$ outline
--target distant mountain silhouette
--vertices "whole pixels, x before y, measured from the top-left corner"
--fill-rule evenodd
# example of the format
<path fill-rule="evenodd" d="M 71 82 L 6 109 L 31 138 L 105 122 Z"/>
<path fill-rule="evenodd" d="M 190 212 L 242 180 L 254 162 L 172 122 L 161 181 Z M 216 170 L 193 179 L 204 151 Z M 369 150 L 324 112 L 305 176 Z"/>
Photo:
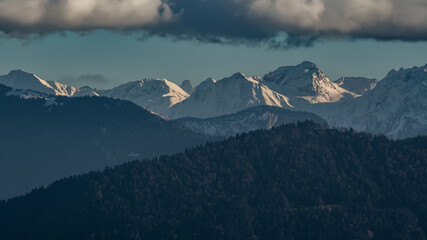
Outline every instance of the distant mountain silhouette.
<path fill-rule="evenodd" d="M 247 132 L 260 129 L 270 129 L 273 127 L 291 123 L 296 123 L 299 121 L 312 120 L 323 125 L 327 125 L 327 122 L 315 114 L 306 112 L 292 111 L 277 107 L 264 105 L 262 106 L 252 107 L 233 114 L 225 115 L 218 117 L 202 119 L 196 118 L 183 118 L 176 120 L 193 131 L 209 135 L 220 136 L 233 136 L 239 133 Z"/>

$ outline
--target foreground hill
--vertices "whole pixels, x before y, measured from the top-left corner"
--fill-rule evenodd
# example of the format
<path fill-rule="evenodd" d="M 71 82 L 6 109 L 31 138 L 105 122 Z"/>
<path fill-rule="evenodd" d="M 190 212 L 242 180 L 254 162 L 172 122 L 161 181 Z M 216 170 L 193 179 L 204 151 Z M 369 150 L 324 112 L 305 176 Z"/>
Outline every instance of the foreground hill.
<path fill-rule="evenodd" d="M 188 147 L 203 143 L 211 139 L 195 133 L 185 128 L 180 123 L 167 121 L 128 101 L 116 100 L 103 97 L 89 97 L 73 98 L 63 97 L 43 99 L 24 99 L 12 96 L 3 96 L 9 90 L 3 86 L 0 91 L 0 113 L 0 199 L 14 196 L 63 177 L 105 167 L 114 165 L 137 158 L 153 157 L 158 155 L 175 153 Z"/>
<path fill-rule="evenodd" d="M 292 125 L 245 134 L 220 142 L 189 150 L 184 153 L 145 161 L 128 163 L 118 167 L 58 181 L 46 189 L 39 189 L 26 196 L 0 203 L 0 239 L 7 239 L 334 239 L 426 239 L 427 228 L 427 138 L 423 137 L 401 141 L 391 141 L 384 137 L 375 137 L 362 133 L 324 129 L 310 122 L 297 125 Z"/>

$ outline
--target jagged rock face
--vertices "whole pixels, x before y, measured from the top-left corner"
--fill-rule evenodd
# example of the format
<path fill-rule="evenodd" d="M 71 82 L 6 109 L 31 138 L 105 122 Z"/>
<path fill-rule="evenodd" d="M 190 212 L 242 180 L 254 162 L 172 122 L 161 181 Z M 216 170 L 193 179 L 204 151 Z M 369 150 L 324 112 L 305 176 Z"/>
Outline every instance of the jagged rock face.
<path fill-rule="evenodd" d="M 346 90 L 360 95 L 364 95 L 367 92 L 375 88 L 376 84 L 378 83 L 378 79 L 373 79 L 361 77 L 343 77 L 333 82 L 335 83 L 342 88 Z"/>
<path fill-rule="evenodd" d="M 334 83 L 322 72 L 319 69 L 314 63 L 308 62 L 304 62 L 296 66 L 291 66 L 281 67 L 276 70 L 265 75 L 263 79 L 270 88 L 288 97 L 303 99 L 311 103 L 315 103 L 336 102 L 343 98 L 345 94 L 352 95 L 354 98 L 356 95 L 345 90 Z"/>
<path fill-rule="evenodd" d="M 188 80 L 184 80 L 181 85 L 180 87 L 186 92 L 190 95 L 194 92 L 194 89 L 190 81 Z"/>
<path fill-rule="evenodd" d="M 271 90 L 263 83 L 253 78 L 247 77 L 241 73 L 237 73 L 230 77 L 217 81 L 213 79 L 208 79 L 200 84 L 189 98 L 171 107 L 168 114 L 171 118 L 192 117 L 201 117 L 199 118 L 214 117 L 234 113 L 249 107 L 264 105 L 275 106 L 287 108 L 292 108 L 288 101 L 288 98 L 278 93 Z"/>
<path fill-rule="evenodd" d="M 129 100 L 147 109 L 160 114 L 165 114 L 171 106 L 186 99 L 190 96 L 177 85 L 165 79 L 144 79 L 144 80 L 126 83 L 110 90 L 97 91 L 100 95 L 118 99 L 122 99 Z"/>

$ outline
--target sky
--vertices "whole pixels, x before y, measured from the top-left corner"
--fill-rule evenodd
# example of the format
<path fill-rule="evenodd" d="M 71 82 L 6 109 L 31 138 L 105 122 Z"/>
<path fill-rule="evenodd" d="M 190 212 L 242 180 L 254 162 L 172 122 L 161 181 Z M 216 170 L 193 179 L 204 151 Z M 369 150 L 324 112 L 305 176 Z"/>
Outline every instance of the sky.
<path fill-rule="evenodd" d="M 281 66 L 295 65 L 305 60 L 312 61 L 333 80 L 343 76 L 361 76 L 381 79 L 393 68 L 420 66 L 427 63 L 427 1 L 423 0 L 241 0 L 62 0 L 0 0 L 0 74 L 7 74 L 10 70 L 19 69 L 33 73 L 46 80 L 52 80 L 80 87 L 86 85 L 98 88 L 110 88 L 126 82 L 149 78 L 166 78 L 179 84 L 187 78 L 195 85 L 209 77 L 219 79 L 229 76 L 236 72 L 242 72 L 247 75 L 263 75 Z"/>

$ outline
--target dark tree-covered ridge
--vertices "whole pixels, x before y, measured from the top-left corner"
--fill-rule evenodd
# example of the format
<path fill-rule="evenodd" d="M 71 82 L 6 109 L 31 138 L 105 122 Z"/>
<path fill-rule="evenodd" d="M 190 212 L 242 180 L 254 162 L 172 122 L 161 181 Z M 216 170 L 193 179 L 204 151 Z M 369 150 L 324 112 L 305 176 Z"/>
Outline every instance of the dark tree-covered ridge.
<path fill-rule="evenodd" d="M 393 141 L 381 136 L 376 137 L 363 133 L 325 129 L 310 122 L 296 124 L 239 135 L 220 142 L 207 144 L 172 156 L 128 163 L 117 167 L 57 181 L 46 189 L 34 190 L 31 194 L 0 203 L 0 239 L 7 239 L 425 239 L 427 230 L 427 137 L 421 137 L 398 141 Z"/>
<path fill-rule="evenodd" d="M 146 158 L 181 152 L 186 148 L 217 139 L 195 133 L 176 122 L 166 120 L 129 101 L 120 100 L 102 97 L 81 97 L 75 98 L 59 97 L 46 100 L 41 98 L 25 99 L 15 96 L 2 96 L 2 92 L 11 90 L 0 85 L 0 199 L 5 199 L 27 192 L 36 187 L 49 184 L 58 179 L 75 174 L 81 174 L 93 170 L 100 170 L 108 166 L 113 166 L 139 158 Z"/>

